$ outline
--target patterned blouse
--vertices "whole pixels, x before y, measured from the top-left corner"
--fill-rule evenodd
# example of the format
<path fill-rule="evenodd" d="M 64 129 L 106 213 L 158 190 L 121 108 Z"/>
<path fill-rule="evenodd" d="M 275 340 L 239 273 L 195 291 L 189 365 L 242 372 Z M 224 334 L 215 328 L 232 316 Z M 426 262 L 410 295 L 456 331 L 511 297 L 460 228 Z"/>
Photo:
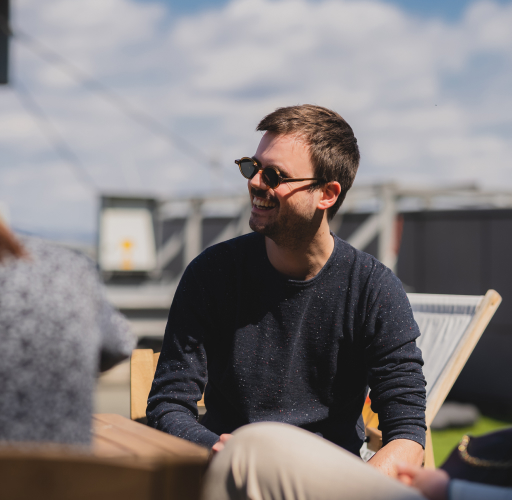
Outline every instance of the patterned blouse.
<path fill-rule="evenodd" d="M 105 370 L 129 356 L 135 344 L 126 319 L 106 302 L 94 264 L 80 253 L 34 238 L 18 237 L 28 254 L 27 258 L 8 260 L 0 263 L 0 441 L 22 441 L 88 444 L 91 440 L 91 418 L 93 406 L 93 395 L 98 369 Z"/>

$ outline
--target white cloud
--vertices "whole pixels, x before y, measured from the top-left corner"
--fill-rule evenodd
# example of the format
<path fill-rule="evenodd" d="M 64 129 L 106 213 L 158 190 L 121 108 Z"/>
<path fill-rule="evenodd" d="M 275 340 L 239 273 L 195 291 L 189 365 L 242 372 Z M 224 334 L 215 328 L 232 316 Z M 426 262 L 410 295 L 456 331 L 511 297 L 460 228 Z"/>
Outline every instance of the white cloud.
<path fill-rule="evenodd" d="M 122 96 L 222 163 L 225 189 L 244 189 L 244 184 L 232 163 L 233 158 L 254 152 L 259 136 L 253 130 L 261 117 L 278 106 L 308 102 L 329 106 L 340 112 L 354 128 L 363 154 L 359 180 L 391 179 L 407 183 L 424 182 L 437 183 L 474 180 L 490 187 L 512 187 L 512 176 L 508 174 L 512 152 L 512 100 L 508 97 L 512 86 L 512 4 L 502 5 L 487 1 L 475 1 L 458 23 L 417 19 L 391 5 L 375 0 L 233 0 L 224 7 L 174 19 L 161 3 L 138 3 L 131 0 L 46 0 L 18 0 L 14 24 L 62 54 L 82 70 L 107 83 Z M 14 72 L 27 86 L 103 190 L 155 191 L 163 195 L 207 190 L 212 184 L 207 165 L 198 165 L 167 140 L 152 134 L 130 121 L 104 100 L 79 87 L 58 65 L 50 67 L 21 45 L 14 46 Z M 27 227 L 71 230 L 75 228 L 94 229 L 94 195 L 78 184 L 72 171 L 66 168 L 8 88 L 0 90 L 0 145 L 4 153 L 0 165 L 0 198 L 10 203 L 13 223 Z"/>

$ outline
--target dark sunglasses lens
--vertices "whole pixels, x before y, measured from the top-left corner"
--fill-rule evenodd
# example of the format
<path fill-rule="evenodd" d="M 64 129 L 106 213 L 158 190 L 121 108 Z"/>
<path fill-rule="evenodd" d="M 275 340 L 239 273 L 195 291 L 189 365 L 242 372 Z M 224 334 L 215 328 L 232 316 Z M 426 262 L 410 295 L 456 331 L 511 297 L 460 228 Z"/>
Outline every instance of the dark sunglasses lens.
<path fill-rule="evenodd" d="M 279 185 L 279 177 L 277 173 L 274 169 L 266 167 L 263 171 L 262 175 L 265 182 L 270 188 L 274 188 Z"/>
<path fill-rule="evenodd" d="M 256 173 L 257 171 L 257 167 L 255 166 L 253 161 L 249 159 L 245 160 L 245 159 L 240 161 L 240 169 L 243 176 L 248 179 L 252 179 Z"/>

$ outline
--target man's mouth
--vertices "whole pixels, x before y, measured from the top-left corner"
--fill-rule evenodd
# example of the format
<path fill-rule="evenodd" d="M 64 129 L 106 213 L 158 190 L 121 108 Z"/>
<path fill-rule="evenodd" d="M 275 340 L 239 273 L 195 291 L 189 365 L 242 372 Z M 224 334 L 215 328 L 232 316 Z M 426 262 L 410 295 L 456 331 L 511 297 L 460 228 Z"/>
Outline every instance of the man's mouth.
<path fill-rule="evenodd" d="M 267 199 L 260 198 L 256 197 L 253 197 L 252 203 L 254 207 L 256 207 L 259 209 L 266 210 L 270 210 L 276 207 L 276 203 Z"/>

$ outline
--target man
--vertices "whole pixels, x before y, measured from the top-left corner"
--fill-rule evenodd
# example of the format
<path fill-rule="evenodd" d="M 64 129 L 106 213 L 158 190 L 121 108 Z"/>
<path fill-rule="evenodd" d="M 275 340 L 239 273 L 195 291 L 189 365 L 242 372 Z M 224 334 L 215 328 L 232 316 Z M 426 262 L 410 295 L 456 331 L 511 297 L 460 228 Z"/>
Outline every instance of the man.
<path fill-rule="evenodd" d="M 220 451 L 231 432 L 247 423 L 273 421 L 297 425 L 357 454 L 364 438 L 361 413 L 369 384 L 372 391 L 372 408 L 379 414 L 384 446 L 371 460 L 373 465 L 394 476 L 396 458 L 421 465 L 425 435 L 425 393 L 421 354 L 414 342 L 419 332 L 400 281 L 374 257 L 354 249 L 329 231 L 328 220 L 334 216 L 355 178 L 360 156 L 352 129 L 339 114 L 318 106 L 304 105 L 278 109 L 262 120 L 256 129 L 265 132 L 254 157 L 237 160 L 242 174 L 247 178 L 252 207 L 250 226 L 255 232 L 208 248 L 187 267 L 171 307 L 160 360 L 148 402 L 148 422 L 158 429 Z M 205 388 L 206 414 L 199 425 L 196 404 Z"/>

